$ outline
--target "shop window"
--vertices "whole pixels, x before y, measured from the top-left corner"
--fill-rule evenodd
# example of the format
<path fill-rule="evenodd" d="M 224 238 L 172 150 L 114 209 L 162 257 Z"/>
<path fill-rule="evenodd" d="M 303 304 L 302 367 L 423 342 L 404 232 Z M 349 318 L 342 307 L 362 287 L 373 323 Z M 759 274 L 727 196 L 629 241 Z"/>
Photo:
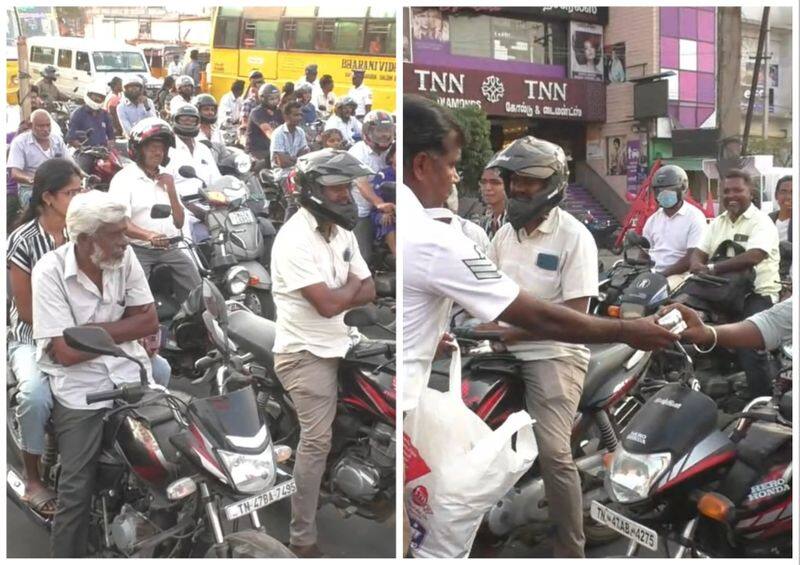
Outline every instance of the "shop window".
<path fill-rule="evenodd" d="M 282 43 L 283 49 L 290 50 L 304 50 L 308 51 L 315 50 L 324 51 L 329 50 L 320 45 L 318 39 L 315 43 L 315 20 L 296 20 L 284 20 L 283 26 Z"/>
<path fill-rule="evenodd" d="M 277 49 L 277 42 L 279 22 L 277 20 L 269 21 L 249 21 L 245 20 L 242 47 L 263 50 L 270 50 Z"/>
<path fill-rule="evenodd" d="M 213 47 L 230 48 L 235 48 L 239 47 L 240 24 L 240 18 L 236 17 L 218 17 L 216 23 Z"/>
<path fill-rule="evenodd" d="M 491 17 L 487 16 L 469 17 L 458 17 L 450 16 L 449 21 L 449 32 L 451 51 L 453 55 L 487 58 L 492 58 L 492 40 Z"/>
<path fill-rule="evenodd" d="M 58 56 L 58 66 L 64 68 L 72 68 L 72 51 L 68 50 L 60 49 Z"/>

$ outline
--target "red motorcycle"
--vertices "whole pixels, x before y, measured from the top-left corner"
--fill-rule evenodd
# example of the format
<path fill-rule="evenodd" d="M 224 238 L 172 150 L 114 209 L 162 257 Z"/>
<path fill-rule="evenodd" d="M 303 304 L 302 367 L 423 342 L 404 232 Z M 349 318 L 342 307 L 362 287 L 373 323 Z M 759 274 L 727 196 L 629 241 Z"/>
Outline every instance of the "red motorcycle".
<path fill-rule="evenodd" d="M 84 139 L 76 149 L 73 158 L 87 176 L 87 187 L 95 190 L 107 191 L 112 177 L 131 161 L 118 148 L 110 149 L 106 146 L 94 146 L 88 145 L 88 140 L 91 130 L 84 133 L 78 131 L 79 137 Z"/>

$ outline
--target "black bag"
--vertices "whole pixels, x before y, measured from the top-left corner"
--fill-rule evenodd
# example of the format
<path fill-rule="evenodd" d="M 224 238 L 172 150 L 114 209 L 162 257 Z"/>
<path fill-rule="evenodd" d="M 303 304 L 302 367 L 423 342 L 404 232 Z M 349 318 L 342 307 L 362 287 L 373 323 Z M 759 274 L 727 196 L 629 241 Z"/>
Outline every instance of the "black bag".
<path fill-rule="evenodd" d="M 693 277 L 686 284 L 683 289 L 684 293 L 714 305 L 716 310 L 734 317 L 741 318 L 744 314 L 744 305 L 746 297 L 754 291 L 755 269 L 751 267 L 746 270 L 716 275 L 706 278 L 702 275 Z M 716 263 L 745 252 L 743 246 L 731 240 L 725 240 L 717 248 L 709 263 Z M 729 250 L 733 250 L 733 255 L 728 254 Z"/>

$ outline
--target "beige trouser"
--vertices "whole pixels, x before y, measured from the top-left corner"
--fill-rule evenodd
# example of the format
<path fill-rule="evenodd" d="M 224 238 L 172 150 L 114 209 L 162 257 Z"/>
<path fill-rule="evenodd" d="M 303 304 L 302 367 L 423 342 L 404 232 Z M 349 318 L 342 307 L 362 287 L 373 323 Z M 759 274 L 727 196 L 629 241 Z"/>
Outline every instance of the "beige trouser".
<path fill-rule="evenodd" d="M 290 544 L 303 547 L 317 542 L 316 515 L 321 482 L 325 469 L 327 457 L 331 447 L 332 426 L 336 412 L 337 396 L 337 372 L 340 358 L 320 358 L 307 351 L 295 353 L 275 354 L 275 372 L 284 389 L 288 392 L 297 412 L 300 428 L 300 437 L 295 459 L 294 474 L 297 491 L 292 498 L 292 517 L 290 527 Z"/>
<path fill-rule="evenodd" d="M 581 485 L 577 467 L 572 458 L 570 440 L 572 427 L 582 391 L 585 371 L 561 359 L 528 361 L 522 364 L 522 374 L 525 384 L 525 396 L 527 409 L 535 420 L 534 431 L 539 451 L 539 458 L 548 506 L 550 518 L 556 528 L 556 538 L 554 546 L 554 557 L 561 558 L 569 557 L 584 558 L 583 506 Z"/>

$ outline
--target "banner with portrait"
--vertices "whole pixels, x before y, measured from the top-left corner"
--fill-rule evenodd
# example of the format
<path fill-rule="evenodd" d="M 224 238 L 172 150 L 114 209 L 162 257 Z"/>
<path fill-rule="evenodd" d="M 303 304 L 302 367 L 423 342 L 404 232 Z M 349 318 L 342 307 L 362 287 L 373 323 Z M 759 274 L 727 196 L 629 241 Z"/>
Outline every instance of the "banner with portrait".
<path fill-rule="evenodd" d="M 569 74 L 570 78 L 600 81 L 604 81 L 603 42 L 603 29 L 600 25 L 571 21 L 569 28 L 570 50 L 570 65 Z"/>
<path fill-rule="evenodd" d="M 607 164 L 607 176 L 627 175 L 627 141 L 625 136 L 612 136 L 606 138 Z"/>
<path fill-rule="evenodd" d="M 626 81 L 626 44 L 623 42 L 610 45 L 604 46 L 605 79 L 607 83 L 622 83 Z"/>

